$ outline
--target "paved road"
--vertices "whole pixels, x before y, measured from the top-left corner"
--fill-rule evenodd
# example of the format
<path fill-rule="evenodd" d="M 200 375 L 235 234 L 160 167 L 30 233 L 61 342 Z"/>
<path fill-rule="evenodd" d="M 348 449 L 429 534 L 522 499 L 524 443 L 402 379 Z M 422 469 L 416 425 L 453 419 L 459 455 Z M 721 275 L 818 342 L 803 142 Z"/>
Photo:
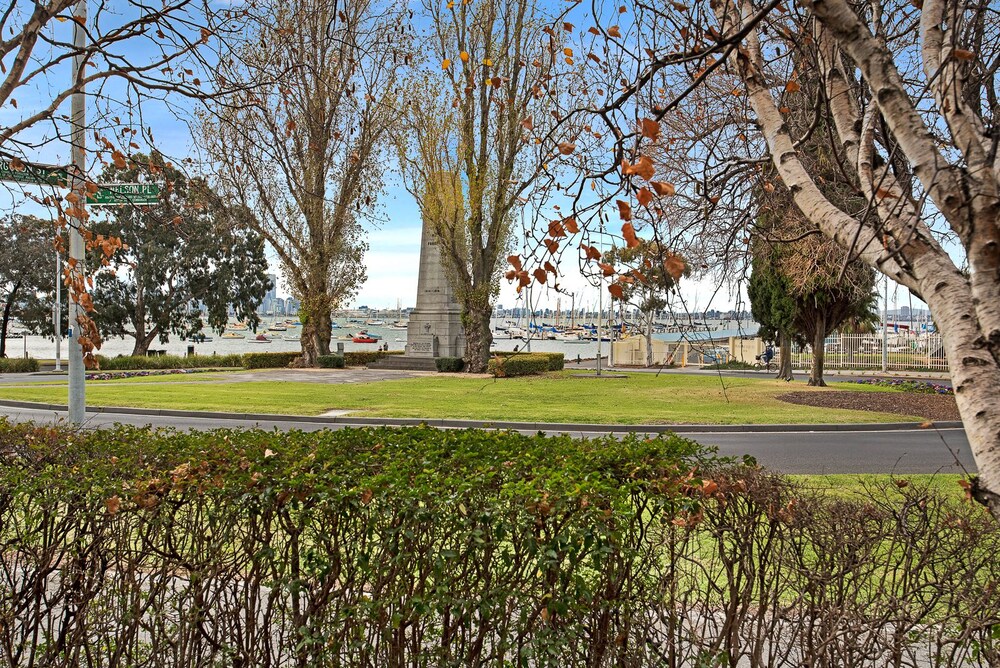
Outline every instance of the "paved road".
<path fill-rule="evenodd" d="M 679 426 L 677 431 L 706 445 L 718 446 L 721 454 L 739 456 L 750 453 L 764 466 L 789 473 L 923 473 L 976 471 L 964 431 L 960 428 L 887 430 L 873 428 L 869 431 L 739 431 L 719 432 L 699 430 L 690 432 Z M 324 421 L 232 418 L 96 413 L 90 413 L 87 426 L 100 427 L 117 423 L 171 427 L 179 429 L 201 429 L 255 427 L 284 430 L 299 429 L 310 431 L 351 426 L 347 423 L 332 424 Z M 16 420 L 50 422 L 63 420 L 66 414 L 56 411 L 0 406 L 0 415 Z M 597 436 L 607 431 L 572 431 L 574 436 Z M 537 433 L 537 428 L 520 430 L 526 433 Z"/>

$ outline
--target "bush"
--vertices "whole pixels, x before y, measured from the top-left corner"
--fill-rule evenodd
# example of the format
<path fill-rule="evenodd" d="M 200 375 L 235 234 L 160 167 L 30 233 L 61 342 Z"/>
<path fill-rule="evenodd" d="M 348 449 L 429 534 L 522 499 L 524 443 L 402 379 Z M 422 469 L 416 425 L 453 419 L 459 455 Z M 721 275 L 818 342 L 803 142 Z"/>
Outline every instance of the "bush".
<path fill-rule="evenodd" d="M 168 355 L 156 356 L 121 356 L 111 358 L 99 355 L 97 357 L 101 371 L 134 370 L 209 368 L 238 368 L 243 366 L 242 355 L 236 354 L 229 355 L 205 355 L 183 356 Z"/>
<path fill-rule="evenodd" d="M 543 356 L 548 359 L 548 371 L 559 371 L 564 369 L 565 363 L 565 357 L 564 353 L 554 352 L 548 352 L 526 353 L 520 352 L 516 353 L 512 352 L 503 351 L 494 353 L 494 356 L 502 358 L 517 357 L 528 355 Z"/>
<path fill-rule="evenodd" d="M 31 358 L 0 358 L 0 373 L 22 373 L 37 372 L 39 368 L 38 360 Z"/>
<path fill-rule="evenodd" d="M 242 355 L 242 366 L 248 369 L 281 368 L 288 367 L 294 359 L 302 356 L 302 352 L 263 352 L 261 353 L 246 353 Z"/>
<path fill-rule="evenodd" d="M 716 665 L 780 666 L 999 665 L 1000 600 L 993 585 L 1000 580 L 1000 528 L 980 507 L 951 501 L 915 484 L 887 484 L 855 502 L 815 494 L 756 468 L 716 461 L 694 442 L 671 435 L 582 440 L 469 430 L 348 429 L 315 433 L 250 431 L 162 432 L 132 428 L 72 432 L 0 421 L 0 537 L 9 566 L 0 570 L 0 652 L 37 656 L 36 665 L 62 665 L 66 656 L 103 657 L 113 647 L 116 666 L 176 667 L 179 646 L 201 666 L 556 666 L 633 667 Z"/>
<path fill-rule="evenodd" d="M 402 355 L 404 351 L 349 351 L 344 353 L 345 362 L 347 366 L 363 366 L 371 363 L 391 355 Z"/>
<path fill-rule="evenodd" d="M 719 362 L 701 367 L 704 370 L 755 370 L 756 367 L 752 364 L 737 360 L 732 360 L 721 363 Z"/>
<path fill-rule="evenodd" d="M 462 371 L 464 364 L 464 360 L 459 357 L 439 357 L 434 359 L 438 372 L 453 373 Z"/>
<path fill-rule="evenodd" d="M 317 357 L 317 365 L 321 368 L 345 368 L 345 360 L 343 356 L 330 354 L 332 355 L 322 355 Z"/>
<path fill-rule="evenodd" d="M 526 353 L 502 357 L 496 356 L 490 359 L 488 363 L 487 372 L 497 377 L 511 377 L 542 374 L 548 371 L 552 362 L 551 358 L 546 354 Z"/>

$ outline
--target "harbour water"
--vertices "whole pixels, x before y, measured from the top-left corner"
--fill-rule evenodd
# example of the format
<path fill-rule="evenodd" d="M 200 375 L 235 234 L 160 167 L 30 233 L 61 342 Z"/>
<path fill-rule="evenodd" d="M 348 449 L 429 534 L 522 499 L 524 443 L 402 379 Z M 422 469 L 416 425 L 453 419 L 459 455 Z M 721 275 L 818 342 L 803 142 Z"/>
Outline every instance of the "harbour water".
<path fill-rule="evenodd" d="M 300 350 L 299 327 L 289 327 L 283 332 L 267 332 L 266 327 L 259 329 L 273 339 L 267 343 L 255 343 L 250 340 L 255 336 L 247 330 L 240 331 L 246 338 L 227 339 L 214 332 L 208 335 L 214 340 L 202 342 L 182 340 L 173 335 L 167 343 L 153 342 L 151 349 L 162 350 L 171 355 L 185 355 L 190 344 L 198 355 L 223 355 L 253 352 L 287 352 Z M 333 329 L 331 347 L 335 351 L 338 343 L 343 343 L 345 351 L 373 351 L 387 343 L 390 350 L 404 350 L 407 331 L 386 326 L 370 326 L 339 321 L 340 329 Z M 534 338 L 529 341 L 510 337 L 502 332 L 494 332 L 494 351 L 529 350 L 535 352 L 563 352 L 567 360 L 595 358 L 598 345 L 596 341 L 572 342 Z M 717 340 L 724 340 L 729 336 L 747 335 L 756 331 L 756 323 L 742 323 L 740 328 L 726 327 L 726 323 L 708 323 L 705 327 L 688 334 L 672 333 L 655 334 L 653 338 L 670 341 L 680 340 L 682 335 L 691 340 L 703 340 L 710 335 Z M 7 354 L 9 358 L 22 357 L 26 348 L 29 356 L 38 359 L 55 359 L 55 344 L 53 340 L 38 336 L 27 335 L 22 339 L 7 339 Z M 99 354 L 111 357 L 131 354 L 134 345 L 132 339 L 112 338 L 102 344 Z M 377 343 L 354 343 L 350 338 L 362 329 L 382 337 Z M 606 340 L 602 344 L 602 354 L 607 355 L 609 344 Z M 66 360 L 66 345 L 63 341 L 61 359 Z M 494 327 L 503 325 L 501 320 L 494 320 Z"/>

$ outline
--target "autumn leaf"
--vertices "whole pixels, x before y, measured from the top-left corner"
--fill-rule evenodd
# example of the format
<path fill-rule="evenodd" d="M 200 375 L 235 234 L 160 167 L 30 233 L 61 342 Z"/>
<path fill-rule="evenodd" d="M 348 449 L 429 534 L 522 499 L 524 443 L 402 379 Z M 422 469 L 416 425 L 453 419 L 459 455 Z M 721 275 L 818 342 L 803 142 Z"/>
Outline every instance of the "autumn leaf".
<path fill-rule="evenodd" d="M 779 112 L 783 114 L 787 114 L 791 111 L 789 107 L 785 106 L 783 106 L 779 108 Z M 742 138 L 745 139 L 745 137 Z"/>
<path fill-rule="evenodd" d="M 644 206 L 648 206 L 652 202 L 653 196 L 651 191 L 644 187 L 637 191 L 636 197 L 640 205 Z"/>
<path fill-rule="evenodd" d="M 567 47 L 563 49 L 563 54 L 568 57 L 573 57 L 574 53 L 572 48 Z"/>
<path fill-rule="evenodd" d="M 612 26 L 608 29 L 608 33 L 611 37 L 620 38 L 621 36 L 620 27 L 616 25 Z"/>
<path fill-rule="evenodd" d="M 569 142 L 562 142 L 558 144 L 558 148 L 559 152 L 563 155 L 569 155 L 574 152 L 576 147 L 575 143 Z"/>
<path fill-rule="evenodd" d="M 588 32 L 594 35 L 599 36 L 600 32 L 598 28 L 591 26 L 588 30 Z"/>
<path fill-rule="evenodd" d="M 506 258 L 508 262 L 516 271 L 520 271 L 522 268 L 521 258 L 517 255 L 511 255 Z"/>
<path fill-rule="evenodd" d="M 368 505 L 371 501 L 373 497 L 373 492 L 370 488 L 366 488 L 362 493 L 361 497 L 361 501 L 363 505 Z"/>
<path fill-rule="evenodd" d="M 675 186 L 670 182 L 650 181 L 650 185 L 658 196 L 675 196 Z"/>
<path fill-rule="evenodd" d="M 625 175 L 636 175 L 648 181 L 652 178 L 655 173 L 655 168 L 651 159 L 647 156 L 640 156 L 638 160 L 634 165 L 630 165 L 627 161 L 622 160 L 622 170 Z"/>
<path fill-rule="evenodd" d="M 615 274 L 615 270 L 613 266 L 606 263 L 598 262 L 598 266 L 602 271 L 604 277 L 611 276 Z"/>
<path fill-rule="evenodd" d="M 624 221 L 630 221 L 632 218 L 632 214 L 631 207 L 627 201 L 621 200 L 616 200 L 620 218 Z"/>
<path fill-rule="evenodd" d="M 877 199 L 897 199 L 900 198 L 889 190 L 884 188 L 877 188 L 876 195 Z"/>
<path fill-rule="evenodd" d="M 682 276 L 686 266 L 685 261 L 678 255 L 672 253 L 668 253 L 663 264 L 665 270 L 672 278 L 676 283 Z"/>
<path fill-rule="evenodd" d="M 553 220 L 555 221 L 550 221 L 548 228 L 548 233 L 552 238 L 558 237 L 562 237 L 567 236 L 563 225 L 561 221 Z"/>
<path fill-rule="evenodd" d="M 468 53 L 469 52 L 463 51 L 460 54 L 460 60 L 464 63 L 468 62 L 470 57 Z"/>
<path fill-rule="evenodd" d="M 109 514 L 113 516 L 119 511 L 121 504 L 121 499 L 117 494 L 105 500 L 106 508 Z"/>
<path fill-rule="evenodd" d="M 801 85 L 797 82 L 793 80 L 786 83 L 785 87 L 785 91 L 789 93 L 793 93 L 797 92 L 801 89 Z"/>
<path fill-rule="evenodd" d="M 579 227 L 575 218 L 572 217 L 564 219 L 563 223 L 565 227 L 568 232 L 574 234 L 579 232 Z"/>
<path fill-rule="evenodd" d="M 901 479 L 898 479 L 894 481 L 897 487 L 901 489 L 905 488 L 909 486 L 909 481 Z"/>
<path fill-rule="evenodd" d="M 519 123 L 524 129 L 529 130 L 533 130 L 533 116 L 528 116 Z"/>
<path fill-rule="evenodd" d="M 546 283 L 547 276 L 545 270 L 541 268 L 536 268 L 533 273 L 533 275 L 538 282 L 542 284 Z"/>
<path fill-rule="evenodd" d="M 952 52 L 956 59 L 967 61 L 974 59 L 975 53 L 971 51 L 964 49 L 956 49 Z"/>
<path fill-rule="evenodd" d="M 775 188 L 775 186 L 770 182 L 765 182 L 763 186 L 763 188 L 766 192 L 770 193 L 774 192 Z"/>
<path fill-rule="evenodd" d="M 620 300 L 624 300 L 624 292 L 623 288 L 620 284 L 615 283 L 608 285 L 608 289 L 613 298 Z"/>
<path fill-rule="evenodd" d="M 546 247 L 551 254 L 554 255 L 558 252 L 559 248 L 559 243 L 554 239 L 545 238 L 543 241 Z"/>
<path fill-rule="evenodd" d="M 122 153 L 116 150 L 112 154 L 112 159 L 114 164 L 116 168 L 120 169 L 124 169 L 127 167 L 127 163 Z"/>
<path fill-rule="evenodd" d="M 919 424 L 919 428 L 924 429 L 929 429 L 934 427 L 934 422 L 930 420 L 925 420 L 927 421 L 922 422 Z"/>
<path fill-rule="evenodd" d="M 658 122 L 649 118 L 643 118 L 641 122 L 641 130 L 642 136 L 656 141 L 659 137 L 660 131 L 660 126 Z"/>
<path fill-rule="evenodd" d="M 599 249 L 593 246 L 589 246 L 581 243 L 581 247 L 585 252 L 587 260 L 599 260 L 602 255 Z"/>
<path fill-rule="evenodd" d="M 633 248 L 638 247 L 641 243 L 635 232 L 634 226 L 631 223 L 625 222 L 622 227 L 622 234 L 628 248 Z"/>
<path fill-rule="evenodd" d="M 450 68 L 451 63 L 450 59 L 445 58 L 442 62 L 442 69 L 447 70 Z"/>

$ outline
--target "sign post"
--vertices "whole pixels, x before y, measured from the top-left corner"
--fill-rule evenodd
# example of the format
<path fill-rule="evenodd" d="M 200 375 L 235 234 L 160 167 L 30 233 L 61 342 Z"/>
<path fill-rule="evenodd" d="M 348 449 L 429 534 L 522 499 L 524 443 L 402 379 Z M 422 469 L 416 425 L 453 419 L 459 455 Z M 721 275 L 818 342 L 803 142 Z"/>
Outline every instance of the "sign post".
<path fill-rule="evenodd" d="M 160 190 L 158 185 L 149 183 L 120 183 L 102 185 L 95 193 L 87 195 L 87 204 L 91 206 L 118 206 L 122 205 L 151 206 L 159 203 Z"/>

